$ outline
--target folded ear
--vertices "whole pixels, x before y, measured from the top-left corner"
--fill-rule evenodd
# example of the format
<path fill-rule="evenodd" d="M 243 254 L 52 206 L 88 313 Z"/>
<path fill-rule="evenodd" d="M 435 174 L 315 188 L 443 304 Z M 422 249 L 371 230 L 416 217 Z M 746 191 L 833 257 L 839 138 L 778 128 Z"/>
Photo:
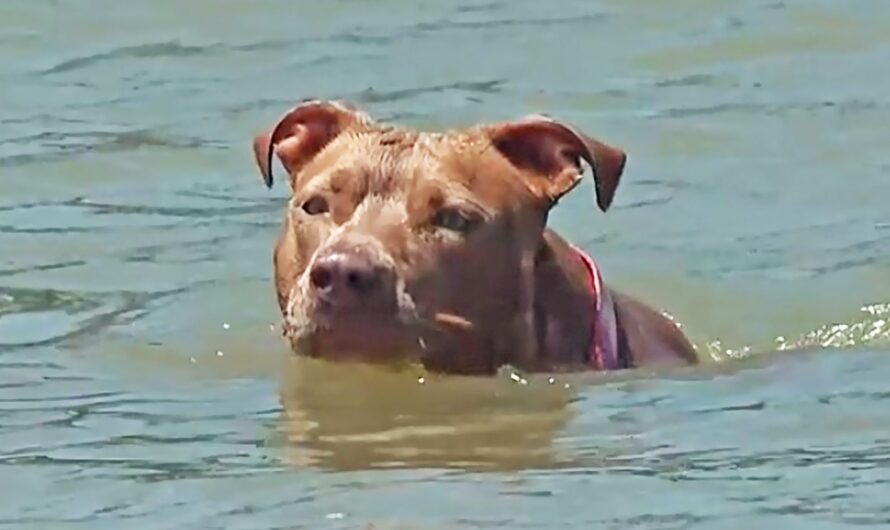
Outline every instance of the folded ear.
<path fill-rule="evenodd" d="M 595 181 L 597 204 L 602 211 L 606 211 L 611 204 L 626 162 L 626 154 L 621 150 L 584 135 L 571 127 L 545 116 L 531 116 L 518 121 L 493 126 L 487 129 L 493 146 L 526 176 L 533 191 L 552 205 L 561 197 L 570 191 L 580 182 L 582 173 L 581 160 L 586 161 L 592 168 Z"/>
<path fill-rule="evenodd" d="M 256 136 L 253 142 L 255 157 L 266 186 L 270 188 L 273 184 L 272 167 L 272 153 L 276 154 L 290 175 L 292 186 L 297 172 L 335 138 L 344 131 L 358 125 L 372 123 L 370 117 L 339 102 L 327 101 L 307 101 L 287 112 L 270 131 Z"/>

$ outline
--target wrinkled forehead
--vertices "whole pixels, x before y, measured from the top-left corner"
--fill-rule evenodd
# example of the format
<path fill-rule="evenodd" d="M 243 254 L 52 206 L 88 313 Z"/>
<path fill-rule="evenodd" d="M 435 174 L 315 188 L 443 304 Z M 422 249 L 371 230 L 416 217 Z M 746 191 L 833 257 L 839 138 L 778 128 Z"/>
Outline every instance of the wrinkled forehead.
<path fill-rule="evenodd" d="M 345 132 L 337 137 L 302 170 L 297 183 L 297 191 L 305 193 L 324 189 L 335 193 L 346 192 L 359 196 L 373 195 L 382 197 L 406 200 L 417 194 L 441 195 L 443 200 L 456 199 L 470 201 L 491 211 L 499 211 L 531 197 L 516 169 L 493 148 L 489 139 L 477 130 L 469 130 L 440 133 L 410 131 L 401 129 Z"/>

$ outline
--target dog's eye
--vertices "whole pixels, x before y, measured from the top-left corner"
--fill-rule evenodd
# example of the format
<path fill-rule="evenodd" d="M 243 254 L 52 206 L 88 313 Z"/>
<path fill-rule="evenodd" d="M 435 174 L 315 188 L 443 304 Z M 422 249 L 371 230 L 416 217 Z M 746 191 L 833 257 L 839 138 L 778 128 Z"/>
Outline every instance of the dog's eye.
<path fill-rule="evenodd" d="M 456 232 L 466 233 L 473 227 L 473 220 L 461 212 L 455 209 L 442 209 L 436 213 L 433 219 L 433 224 L 439 227 Z"/>
<path fill-rule="evenodd" d="M 313 196 L 307 200 L 302 204 L 302 208 L 308 215 L 316 215 L 328 212 L 329 208 L 327 200 L 321 196 Z"/>

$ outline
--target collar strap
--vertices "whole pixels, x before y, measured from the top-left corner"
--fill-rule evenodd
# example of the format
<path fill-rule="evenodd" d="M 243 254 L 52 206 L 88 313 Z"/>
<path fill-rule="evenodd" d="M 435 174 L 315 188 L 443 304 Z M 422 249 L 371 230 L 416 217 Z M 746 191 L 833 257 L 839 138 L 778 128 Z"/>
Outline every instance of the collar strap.
<path fill-rule="evenodd" d="M 604 287 L 599 269 L 594 260 L 579 248 L 573 245 L 573 249 L 584 265 L 588 273 L 588 282 L 593 307 L 590 340 L 586 355 L 587 360 L 598 369 L 604 371 L 626 368 L 619 357 L 617 343 L 617 327 L 615 309 L 609 290 Z"/>

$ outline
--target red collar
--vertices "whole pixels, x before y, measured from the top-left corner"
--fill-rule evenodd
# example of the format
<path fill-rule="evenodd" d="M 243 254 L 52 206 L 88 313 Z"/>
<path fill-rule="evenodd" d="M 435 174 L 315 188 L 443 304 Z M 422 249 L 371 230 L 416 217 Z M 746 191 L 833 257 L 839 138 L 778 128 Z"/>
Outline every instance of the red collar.
<path fill-rule="evenodd" d="M 618 353 L 617 340 L 617 325 L 614 305 L 609 291 L 604 287 L 599 269 L 594 260 L 578 247 L 572 247 L 588 271 L 589 283 L 593 308 L 593 317 L 591 323 L 591 337 L 587 353 L 587 357 L 590 363 L 600 370 L 605 371 L 626 368 Z"/>

